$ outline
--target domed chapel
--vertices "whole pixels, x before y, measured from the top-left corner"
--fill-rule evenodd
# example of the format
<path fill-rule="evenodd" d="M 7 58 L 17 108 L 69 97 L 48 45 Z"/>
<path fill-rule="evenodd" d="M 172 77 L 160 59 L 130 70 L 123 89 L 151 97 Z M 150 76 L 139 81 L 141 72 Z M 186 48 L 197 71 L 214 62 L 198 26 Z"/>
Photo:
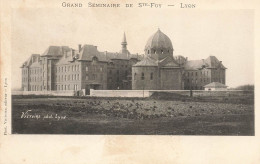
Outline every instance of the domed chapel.
<path fill-rule="evenodd" d="M 143 89 L 148 90 L 179 90 L 184 88 L 184 84 L 182 79 L 183 69 L 183 65 L 179 61 L 177 62 L 173 56 L 173 52 L 174 50 L 170 38 L 158 29 L 156 33 L 151 36 L 148 40 L 145 46 L 145 57 L 139 62 L 132 66 L 132 89 L 135 90 Z"/>

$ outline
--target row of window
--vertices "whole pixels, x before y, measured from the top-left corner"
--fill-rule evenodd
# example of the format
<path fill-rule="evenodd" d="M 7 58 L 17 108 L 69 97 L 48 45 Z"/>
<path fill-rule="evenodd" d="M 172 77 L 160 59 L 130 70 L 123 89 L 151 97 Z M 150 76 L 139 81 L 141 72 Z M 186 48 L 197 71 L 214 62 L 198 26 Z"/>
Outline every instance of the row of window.
<path fill-rule="evenodd" d="M 186 72 L 186 76 L 189 76 L 187 77 L 192 76 L 198 76 L 199 72 Z M 201 71 L 200 74 L 203 75 L 208 75 L 208 71 L 204 72 L 206 71 Z"/>
<path fill-rule="evenodd" d="M 141 74 L 141 80 L 145 80 L 145 75 L 143 71 Z M 149 74 L 150 78 L 149 76 L 150 80 L 153 80 L 153 73 L 151 73 Z M 134 80 L 137 80 L 138 76 L 136 72 L 134 75 Z"/>
<path fill-rule="evenodd" d="M 86 66 L 86 72 L 90 71 L 95 72 L 103 72 L 103 66 L 99 66 L 96 65 L 92 66 Z"/>
<path fill-rule="evenodd" d="M 154 51 L 151 51 L 152 52 L 155 54 L 158 52 L 162 54 L 164 54 L 165 50 L 164 52 L 164 50 L 159 50 L 161 51 L 152 50 Z M 151 50 L 148 50 L 147 53 L 150 54 L 150 51 Z M 169 53 L 171 51 L 169 50 L 165 51 L 167 52 Z"/>
<path fill-rule="evenodd" d="M 68 75 L 57 75 L 59 76 L 56 75 L 57 82 L 58 81 L 66 81 L 75 80 L 79 80 L 79 74 L 74 74 L 70 75 L 66 76 Z"/>
<path fill-rule="evenodd" d="M 68 84 L 69 85 L 56 85 L 56 90 L 75 90 L 75 91 L 79 90 L 79 86 L 76 84 L 72 85 Z"/>
<path fill-rule="evenodd" d="M 72 71 L 79 71 L 79 65 L 73 65 L 71 66 L 57 66 L 56 71 L 57 72 L 69 72 L 71 68 Z"/>
<path fill-rule="evenodd" d="M 42 69 L 40 68 L 33 68 L 35 69 L 30 69 L 29 72 L 31 74 L 37 74 L 42 73 Z M 22 74 L 24 74 L 24 75 L 28 73 L 27 70 L 22 70 Z"/>
<path fill-rule="evenodd" d="M 30 77 L 29 80 L 29 82 L 38 82 L 42 81 L 42 77 Z M 27 82 L 28 80 L 28 78 L 27 77 L 23 77 L 22 80 L 22 82 Z"/>
<path fill-rule="evenodd" d="M 198 76 L 198 74 L 203 75 L 208 75 L 209 74 L 208 71 L 202 71 L 198 72 L 186 72 L 186 76 L 189 76 L 187 77 L 192 76 Z M 224 73 L 224 71 L 220 71 L 218 72 L 212 71 L 212 75 L 216 75 L 214 74 L 219 75 L 225 74 Z"/>
<path fill-rule="evenodd" d="M 30 88 L 31 91 L 41 91 L 43 88 L 43 86 L 41 85 L 31 85 Z"/>

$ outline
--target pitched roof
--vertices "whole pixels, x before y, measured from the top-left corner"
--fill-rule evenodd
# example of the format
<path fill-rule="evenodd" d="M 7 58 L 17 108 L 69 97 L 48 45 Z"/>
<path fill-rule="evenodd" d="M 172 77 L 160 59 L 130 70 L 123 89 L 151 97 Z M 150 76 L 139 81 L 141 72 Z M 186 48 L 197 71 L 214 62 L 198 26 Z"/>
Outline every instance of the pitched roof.
<path fill-rule="evenodd" d="M 41 56 L 62 56 L 64 52 L 69 51 L 70 51 L 70 48 L 67 46 L 49 46 Z"/>
<path fill-rule="evenodd" d="M 213 82 L 204 86 L 206 88 L 227 88 L 227 86 L 221 83 L 217 82 Z"/>
<path fill-rule="evenodd" d="M 227 69 L 226 68 L 222 63 L 222 62 L 218 60 L 215 56 L 209 56 L 206 60 L 205 58 L 205 62 L 209 65 L 210 68 L 218 68 L 219 67 L 223 69 Z"/>
<path fill-rule="evenodd" d="M 97 57 L 99 61 L 107 61 L 106 56 L 101 53 L 98 51 L 96 46 L 90 45 L 84 45 L 79 53 L 78 60 L 83 60 L 92 61 L 93 57 Z"/>
<path fill-rule="evenodd" d="M 130 54 L 128 50 L 128 53 L 124 53 L 104 52 L 100 52 L 98 51 L 96 46 L 90 45 L 84 45 L 79 53 L 78 61 L 79 60 L 84 60 L 91 61 L 94 56 L 98 58 L 99 61 L 110 62 L 113 60 L 128 60 L 132 58 L 137 58 L 135 59 L 140 60 L 140 57 L 142 56 L 138 55 Z"/>
<path fill-rule="evenodd" d="M 25 61 L 21 67 L 28 66 L 29 66 L 33 63 L 37 61 L 39 61 L 40 55 L 38 54 L 33 54 L 26 60 L 28 61 Z"/>
<path fill-rule="evenodd" d="M 134 67 L 139 66 L 158 66 L 158 63 L 153 59 L 149 57 L 145 57 L 144 59 L 139 62 L 137 62 L 134 66 L 133 64 Z"/>
<path fill-rule="evenodd" d="M 204 64 L 206 67 L 206 63 L 203 62 L 203 60 L 189 60 L 191 61 L 187 61 L 184 65 L 184 68 L 187 70 L 196 70 L 202 68 Z"/>
<path fill-rule="evenodd" d="M 168 57 L 170 56 L 166 57 L 163 59 L 159 61 L 159 65 L 163 67 L 179 67 L 179 66 L 175 60 L 174 61 L 173 57 Z"/>
<path fill-rule="evenodd" d="M 188 61 L 184 64 L 184 68 L 187 70 L 195 70 L 205 68 L 203 67 L 210 68 L 217 68 L 226 69 L 226 68 L 222 63 L 222 62 L 218 60 L 215 56 L 210 56 L 204 60 L 203 59 L 199 60 L 192 60 Z"/>

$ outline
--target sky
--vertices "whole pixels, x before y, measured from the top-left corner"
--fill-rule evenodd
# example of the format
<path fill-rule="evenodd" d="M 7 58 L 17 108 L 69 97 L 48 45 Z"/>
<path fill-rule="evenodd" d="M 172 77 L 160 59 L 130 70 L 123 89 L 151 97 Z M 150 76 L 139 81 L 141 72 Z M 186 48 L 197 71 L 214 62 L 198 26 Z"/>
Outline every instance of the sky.
<path fill-rule="evenodd" d="M 160 9 L 156 10 L 152 9 L 106 9 L 102 8 L 96 9 L 87 8 L 77 9 L 52 8 L 36 9 L 14 9 L 12 13 L 12 40 L 11 44 L 12 52 L 12 88 L 21 88 L 21 71 L 20 67 L 24 61 L 28 59 L 31 54 L 42 54 L 50 45 L 65 46 L 69 46 L 72 48 L 77 48 L 79 44 L 87 44 L 96 45 L 99 51 L 118 52 L 121 48 L 121 42 L 125 31 L 128 44 L 128 49 L 131 53 L 135 53 L 143 54 L 145 45 L 149 37 L 155 33 L 158 28 L 170 38 L 172 42 L 174 50 L 174 55 L 181 55 L 186 57 L 190 60 L 204 59 L 211 55 L 216 57 L 227 67 L 226 74 L 226 84 L 230 87 L 234 87 L 246 84 L 254 84 L 254 13 L 250 10 L 186 10 Z"/>

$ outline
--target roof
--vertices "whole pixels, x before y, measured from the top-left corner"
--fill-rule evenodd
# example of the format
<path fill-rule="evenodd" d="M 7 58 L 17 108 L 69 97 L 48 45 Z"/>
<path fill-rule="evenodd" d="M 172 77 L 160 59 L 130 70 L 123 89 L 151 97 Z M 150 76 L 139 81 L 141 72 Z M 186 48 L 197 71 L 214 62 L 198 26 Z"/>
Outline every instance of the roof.
<path fill-rule="evenodd" d="M 59 60 L 57 63 L 58 64 L 68 64 L 74 60 L 74 58 L 78 56 L 78 51 L 73 49 L 70 49 L 70 51 L 66 51 L 63 55 Z"/>
<path fill-rule="evenodd" d="M 62 56 L 64 52 L 69 51 L 70 51 L 70 48 L 67 46 L 49 46 L 41 56 Z"/>
<path fill-rule="evenodd" d="M 103 54 L 101 53 L 97 50 L 97 46 L 89 45 L 84 45 L 79 53 L 78 60 L 83 60 L 92 61 L 93 57 L 97 57 L 99 61 L 107 61 L 107 59 L 105 55 L 101 55 Z"/>
<path fill-rule="evenodd" d="M 25 61 L 21 67 L 33 65 L 31 64 L 37 61 L 39 61 L 40 55 L 41 54 L 33 54 L 26 60 L 28 61 Z"/>
<path fill-rule="evenodd" d="M 134 66 L 133 64 L 134 67 L 139 66 L 158 66 L 158 63 L 153 59 L 149 57 L 145 57 L 144 59 L 139 62 L 137 62 Z"/>
<path fill-rule="evenodd" d="M 110 62 L 112 62 L 112 60 L 128 60 L 132 58 L 136 58 L 138 60 L 142 59 L 141 58 L 141 56 L 139 55 L 130 54 L 128 50 L 127 53 L 123 53 L 105 52 L 100 52 L 97 50 L 97 46 L 89 45 L 84 45 L 79 53 L 78 61 L 79 60 L 83 60 L 92 61 L 92 59 L 94 56 L 98 58 L 99 61 Z"/>
<path fill-rule="evenodd" d="M 227 86 L 221 83 L 217 82 L 213 82 L 204 86 L 206 88 L 227 88 Z"/>
<path fill-rule="evenodd" d="M 152 35 L 148 40 L 146 44 L 145 49 L 154 48 L 154 49 L 161 48 L 173 49 L 172 43 L 169 37 L 162 32 L 158 28 L 157 32 Z"/>
<path fill-rule="evenodd" d="M 163 59 L 159 61 L 159 65 L 165 67 L 179 67 L 179 66 L 175 60 L 174 61 L 173 57 L 170 57 L 168 56 Z"/>
<path fill-rule="evenodd" d="M 205 59 L 197 60 L 193 60 L 187 61 L 184 65 L 185 70 L 195 70 L 205 68 L 217 68 L 226 69 L 226 68 L 222 63 L 222 62 L 218 60 L 215 56 L 209 56 L 209 57 L 204 60 Z"/>
<path fill-rule="evenodd" d="M 210 66 L 207 67 L 211 68 L 215 68 L 219 67 L 223 69 L 227 69 L 226 68 L 222 63 L 223 62 L 221 62 L 214 56 L 209 56 L 206 60 L 205 58 L 205 62 Z"/>

